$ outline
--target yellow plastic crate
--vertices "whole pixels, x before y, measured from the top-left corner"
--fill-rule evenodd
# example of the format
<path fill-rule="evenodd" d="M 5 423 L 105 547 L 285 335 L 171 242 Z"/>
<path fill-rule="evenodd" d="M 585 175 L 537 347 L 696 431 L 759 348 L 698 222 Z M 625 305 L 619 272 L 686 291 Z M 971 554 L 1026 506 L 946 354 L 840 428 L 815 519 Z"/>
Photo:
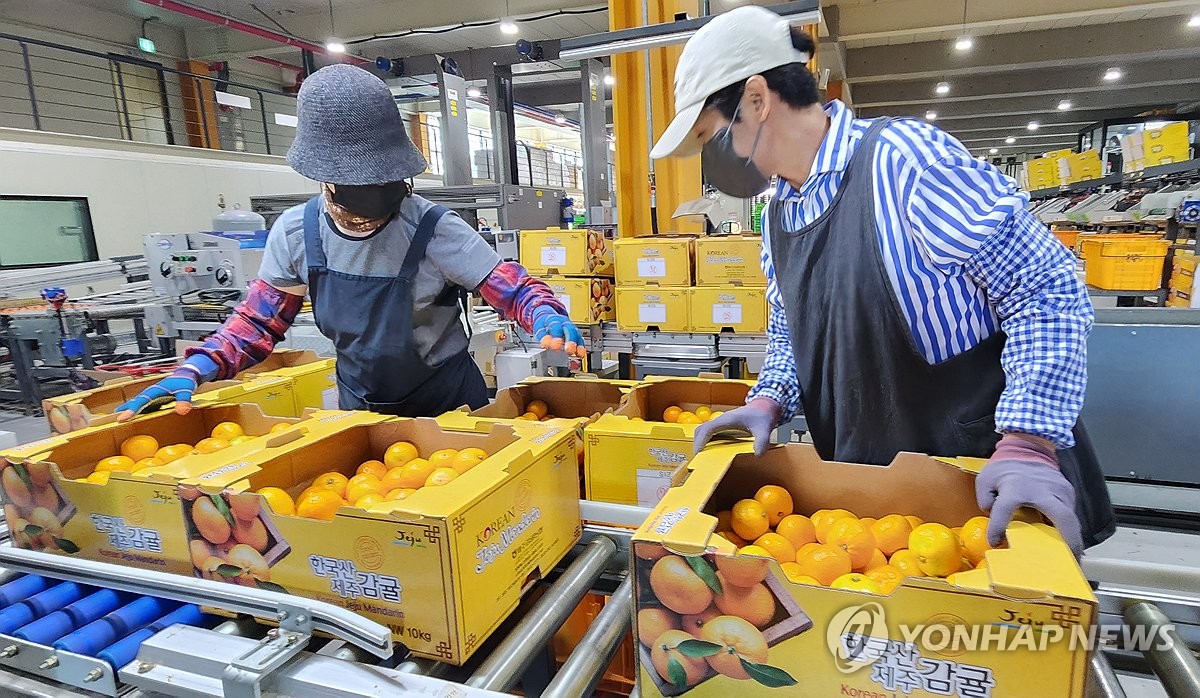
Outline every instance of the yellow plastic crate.
<path fill-rule="evenodd" d="M 1156 238 L 1141 239 L 1084 240 L 1081 245 L 1083 256 L 1086 261 L 1086 281 L 1088 285 L 1105 290 L 1151 290 L 1161 287 L 1164 261 L 1171 242 Z"/>

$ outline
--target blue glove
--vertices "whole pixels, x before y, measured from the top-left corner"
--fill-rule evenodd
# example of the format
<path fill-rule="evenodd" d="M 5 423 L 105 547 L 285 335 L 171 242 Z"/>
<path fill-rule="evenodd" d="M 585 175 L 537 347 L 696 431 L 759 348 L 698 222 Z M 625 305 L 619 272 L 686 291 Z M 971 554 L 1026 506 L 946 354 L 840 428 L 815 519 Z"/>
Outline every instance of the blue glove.
<path fill-rule="evenodd" d="M 217 374 L 218 366 L 212 359 L 200 353 L 187 358 L 170 376 L 147 388 L 130 400 L 117 407 L 118 421 L 124 421 L 140 413 L 157 409 L 171 402 L 175 402 L 175 411 L 180 414 L 186 414 L 190 411 L 192 397 L 200 382 L 210 380 Z"/>
<path fill-rule="evenodd" d="M 567 317 L 548 305 L 542 305 L 534 311 L 532 328 L 534 336 L 543 348 L 558 350 L 563 349 L 570 355 L 575 355 L 581 358 L 586 357 L 586 350 L 583 345 L 584 341 L 579 330 Z"/>
<path fill-rule="evenodd" d="M 1016 510 L 1023 506 L 1034 508 L 1050 520 L 1075 555 L 1079 557 L 1083 550 L 1081 526 L 1075 511 L 1075 489 L 1057 467 L 1057 460 L 1052 451 L 1040 448 L 1032 442 L 1019 436 L 1006 435 L 1001 441 L 991 459 L 976 478 L 977 503 L 982 510 L 989 512 L 988 541 L 993 546 L 999 545 L 1004 539 L 1005 532 Z"/>
<path fill-rule="evenodd" d="M 768 448 L 773 431 L 778 425 L 782 412 L 782 407 L 773 400 L 763 397 L 752 399 L 747 405 L 730 411 L 699 426 L 694 435 L 693 452 L 697 455 L 716 434 L 730 431 L 748 433 L 754 438 L 754 451 L 756 456 L 761 457 Z"/>

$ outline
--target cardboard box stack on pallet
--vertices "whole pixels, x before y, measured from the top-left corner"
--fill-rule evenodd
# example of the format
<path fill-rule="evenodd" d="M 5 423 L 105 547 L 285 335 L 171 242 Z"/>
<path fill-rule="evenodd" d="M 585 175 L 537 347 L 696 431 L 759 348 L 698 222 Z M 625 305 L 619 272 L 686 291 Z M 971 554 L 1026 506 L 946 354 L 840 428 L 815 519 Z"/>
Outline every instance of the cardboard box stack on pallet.
<path fill-rule="evenodd" d="M 615 312 L 611 278 L 613 274 L 613 249 L 601 232 L 586 229 L 568 230 L 552 228 L 545 230 L 522 230 L 519 234 L 519 253 L 521 262 L 531 275 L 542 277 L 564 305 L 571 320 L 581 326 L 614 320 Z"/>
<path fill-rule="evenodd" d="M 1178 250 L 1174 253 L 1173 268 L 1169 288 L 1168 307 L 1200 307 L 1196 293 L 1195 277 L 1199 256 L 1194 252 Z"/>
<path fill-rule="evenodd" d="M 1120 138 L 1123 158 L 1123 171 L 1127 173 L 1136 172 L 1154 166 L 1186 161 L 1190 158 L 1189 127 L 1187 122 L 1177 122 L 1164 125 L 1158 128 L 1142 130 Z"/>

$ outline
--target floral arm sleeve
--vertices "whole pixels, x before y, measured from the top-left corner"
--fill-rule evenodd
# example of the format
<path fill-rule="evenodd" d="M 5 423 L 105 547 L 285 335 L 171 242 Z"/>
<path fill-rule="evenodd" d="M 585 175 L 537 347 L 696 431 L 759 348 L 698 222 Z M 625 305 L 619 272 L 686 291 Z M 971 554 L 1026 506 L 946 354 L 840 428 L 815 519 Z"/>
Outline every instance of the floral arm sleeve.
<path fill-rule="evenodd" d="M 292 324 L 303 303 L 303 297 L 281 291 L 261 280 L 255 280 L 250 285 L 247 297 L 236 307 L 232 316 L 199 346 L 189 348 L 184 352 L 188 358 L 198 355 L 205 356 L 216 365 L 215 373 L 201 376 L 201 380 L 227 379 L 267 358 Z"/>
<path fill-rule="evenodd" d="M 485 301 L 499 312 L 504 319 L 514 320 L 527 332 L 534 333 L 534 312 L 537 308 L 548 306 L 558 314 L 565 316 L 568 312 L 546 283 L 529 275 L 524 267 L 515 262 L 507 261 L 497 265 L 480 286 L 478 290 Z"/>

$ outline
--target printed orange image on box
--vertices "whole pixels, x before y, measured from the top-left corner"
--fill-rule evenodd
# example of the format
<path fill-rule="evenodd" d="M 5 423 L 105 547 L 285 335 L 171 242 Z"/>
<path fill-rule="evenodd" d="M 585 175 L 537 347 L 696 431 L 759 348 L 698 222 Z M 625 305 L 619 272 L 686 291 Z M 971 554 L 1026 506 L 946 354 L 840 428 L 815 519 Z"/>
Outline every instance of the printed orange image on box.
<path fill-rule="evenodd" d="M 244 380 L 260 377 L 277 377 L 291 379 L 294 403 L 293 416 L 299 416 L 307 409 L 337 409 L 339 405 L 336 378 L 335 359 L 321 357 L 312 351 L 304 350 L 277 349 L 262 362 L 238 374 L 235 379 Z"/>
<path fill-rule="evenodd" d="M 611 244 L 600 231 L 583 229 L 569 230 L 551 228 L 543 230 L 520 230 L 519 235 L 519 250 L 520 262 L 532 275 L 541 276 L 551 275 L 568 276 L 612 276 L 614 264 L 613 250 Z"/>
<path fill-rule="evenodd" d="M 737 332 L 751 334 L 760 334 L 766 331 L 767 315 L 766 286 L 755 287 L 743 286 L 724 286 L 720 287 L 695 287 L 688 289 L 690 331 L 696 333 Z"/>
<path fill-rule="evenodd" d="M 265 416 L 257 405 L 233 406 L 197 406 L 185 416 L 167 410 L 118 424 L 111 416 L 102 424 L 74 434 L 55 436 L 4 452 L 0 483 L 4 496 L 4 513 L 17 546 L 145 568 L 187 573 L 186 543 L 174 487 L 177 481 L 237 462 L 254 453 L 298 437 L 306 428 L 300 419 Z"/>
<path fill-rule="evenodd" d="M 670 487 L 633 539 L 637 641 L 640 660 L 639 687 L 642 696 L 979 696 L 983 697 L 1082 696 L 1086 675 L 1088 637 L 1096 617 L 1096 598 L 1064 540 L 1035 514 L 1018 513 L 1000 549 L 987 544 L 987 519 L 976 505 L 974 482 L 980 459 L 941 459 L 901 452 L 887 467 L 823 461 L 810 444 L 772 447 L 762 459 L 754 457 L 750 444 L 712 445 L 674 475 Z"/>
<path fill-rule="evenodd" d="M 476 432 L 446 430 L 433 419 L 388 418 L 324 432 L 315 423 L 305 435 L 269 452 L 182 482 L 177 490 L 184 505 L 177 513 L 189 551 L 188 572 L 200 577 L 295 594 L 339 605 L 391 627 L 394 638 L 415 654 L 457 664 L 464 662 L 512 611 L 531 584 L 551 571 L 581 535 L 574 431 L 545 423 L 522 430 L 496 423 Z"/>
<path fill-rule="evenodd" d="M 592 324 L 615 319 L 616 313 L 611 279 L 602 277 L 591 278 L 585 277 L 546 277 L 542 279 L 550 287 L 555 296 L 564 306 L 570 319 L 577 324 Z"/>
<path fill-rule="evenodd" d="M 692 284 L 695 237 L 690 236 L 651 236 L 615 240 L 616 280 L 619 287 L 636 286 L 688 286 Z"/>
<path fill-rule="evenodd" d="M 649 331 L 674 332 L 688 332 L 689 320 L 688 287 L 622 287 L 618 286 L 616 290 L 617 324 L 618 328 L 624 331 L 644 332 Z"/>
<path fill-rule="evenodd" d="M 697 286 L 722 285 L 735 284 L 745 286 L 766 286 L 766 279 L 761 267 L 762 239 L 758 236 L 709 236 L 697 238 L 695 242 L 695 282 Z"/>
<path fill-rule="evenodd" d="M 609 414 L 604 414 L 584 428 L 586 498 L 590 500 L 652 507 L 670 485 L 671 473 L 690 460 L 696 426 L 743 405 L 753 383 L 748 381 L 699 378 L 652 378 L 630 390 L 621 407 Z"/>

